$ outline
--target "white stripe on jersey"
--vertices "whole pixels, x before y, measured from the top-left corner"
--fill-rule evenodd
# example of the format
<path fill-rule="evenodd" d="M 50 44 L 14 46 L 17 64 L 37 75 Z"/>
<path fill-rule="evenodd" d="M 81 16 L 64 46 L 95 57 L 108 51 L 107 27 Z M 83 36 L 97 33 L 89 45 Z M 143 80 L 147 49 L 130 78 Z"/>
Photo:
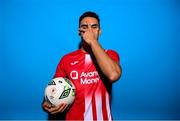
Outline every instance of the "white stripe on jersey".
<path fill-rule="evenodd" d="M 98 120 L 103 120 L 102 107 L 102 98 L 101 94 L 96 94 L 95 97 L 96 108 L 97 116 L 97 120 L 100 121 Z"/>
<path fill-rule="evenodd" d="M 90 62 L 91 64 L 91 56 L 89 54 L 85 54 L 85 65 L 89 64 Z"/>
<path fill-rule="evenodd" d="M 92 98 L 90 97 L 85 97 L 85 107 L 84 120 L 86 121 L 87 120 L 91 120 L 92 121 L 93 119 L 92 106 Z"/>
<path fill-rule="evenodd" d="M 108 119 L 108 121 L 112 121 L 112 119 L 110 110 L 109 99 L 109 95 L 106 91 L 106 107 Z"/>

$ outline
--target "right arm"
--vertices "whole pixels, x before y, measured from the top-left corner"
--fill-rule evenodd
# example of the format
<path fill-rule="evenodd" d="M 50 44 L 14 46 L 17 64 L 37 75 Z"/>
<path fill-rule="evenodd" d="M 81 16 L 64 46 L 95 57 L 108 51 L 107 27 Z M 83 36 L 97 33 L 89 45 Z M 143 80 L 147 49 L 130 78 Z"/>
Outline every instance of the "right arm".
<path fill-rule="evenodd" d="M 60 105 L 56 106 L 54 106 L 50 104 L 44 100 L 42 104 L 42 108 L 45 109 L 43 110 L 51 114 L 61 113 L 65 111 L 64 110 L 69 106 L 65 103 L 61 103 Z"/>
<path fill-rule="evenodd" d="M 61 113 L 65 111 L 64 110 L 68 107 L 68 104 L 64 103 L 59 104 L 61 105 L 55 106 L 53 105 L 48 103 L 45 99 L 43 99 L 42 106 L 43 110 L 51 114 Z M 66 74 L 65 74 L 63 66 L 64 66 L 63 62 L 64 62 L 62 58 L 58 65 L 56 69 L 56 71 L 54 77 L 54 78 L 59 77 L 66 77 Z"/>

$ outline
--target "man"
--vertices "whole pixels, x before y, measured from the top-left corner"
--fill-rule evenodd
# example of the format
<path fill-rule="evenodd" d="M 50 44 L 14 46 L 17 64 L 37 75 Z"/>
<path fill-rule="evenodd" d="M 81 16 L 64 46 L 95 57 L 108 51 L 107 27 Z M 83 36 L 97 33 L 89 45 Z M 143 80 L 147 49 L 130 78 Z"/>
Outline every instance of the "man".
<path fill-rule="evenodd" d="M 115 51 L 111 50 L 104 50 L 98 41 L 98 37 L 100 36 L 101 32 L 100 24 L 100 20 L 97 14 L 93 12 L 86 12 L 80 16 L 79 21 L 79 34 L 81 38 L 81 45 L 80 49 L 63 56 L 57 67 L 56 72 L 54 77 L 65 77 L 70 79 L 74 84 L 76 88 L 76 97 L 73 103 L 70 108 L 67 104 L 61 104 L 56 107 L 50 105 L 46 102 L 43 103 L 43 109 L 52 114 L 56 114 L 61 112 L 67 111 L 66 116 L 66 120 L 112 120 L 110 105 L 110 95 L 112 83 L 119 79 L 121 75 L 121 69 L 119 63 L 119 56 Z"/>

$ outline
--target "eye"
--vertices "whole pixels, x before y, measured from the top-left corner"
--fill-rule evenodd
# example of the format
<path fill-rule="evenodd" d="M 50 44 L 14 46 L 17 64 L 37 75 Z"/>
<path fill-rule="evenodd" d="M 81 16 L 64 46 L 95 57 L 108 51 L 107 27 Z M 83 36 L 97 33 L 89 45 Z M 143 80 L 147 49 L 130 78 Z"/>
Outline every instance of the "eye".
<path fill-rule="evenodd" d="M 94 24 L 90 26 L 94 29 L 99 28 L 99 25 L 98 24 Z"/>
<path fill-rule="evenodd" d="M 89 28 L 88 27 L 88 25 L 81 25 L 80 28 L 85 29 Z"/>

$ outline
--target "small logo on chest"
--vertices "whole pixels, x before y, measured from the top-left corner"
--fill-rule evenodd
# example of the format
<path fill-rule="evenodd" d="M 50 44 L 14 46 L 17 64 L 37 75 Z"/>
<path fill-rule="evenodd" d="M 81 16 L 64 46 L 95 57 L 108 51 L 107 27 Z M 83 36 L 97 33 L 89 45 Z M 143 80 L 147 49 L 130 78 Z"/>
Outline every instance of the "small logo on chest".
<path fill-rule="evenodd" d="M 70 65 L 72 65 L 72 66 L 80 62 L 78 61 L 73 61 L 75 62 L 71 62 Z"/>

